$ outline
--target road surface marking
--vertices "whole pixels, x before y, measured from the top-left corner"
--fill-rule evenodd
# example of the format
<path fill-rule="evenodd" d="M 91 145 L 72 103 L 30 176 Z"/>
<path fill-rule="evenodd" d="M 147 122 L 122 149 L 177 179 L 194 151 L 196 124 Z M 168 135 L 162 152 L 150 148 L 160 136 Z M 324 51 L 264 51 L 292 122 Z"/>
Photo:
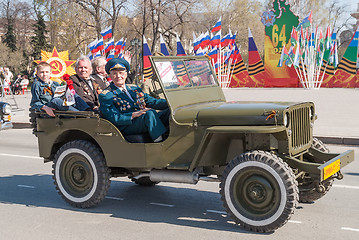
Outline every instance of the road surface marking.
<path fill-rule="evenodd" d="M 359 229 L 350 228 L 344 227 L 340 228 L 343 230 L 354 231 L 359 232 Z"/>
<path fill-rule="evenodd" d="M 35 159 L 42 159 L 44 158 L 32 156 L 21 155 L 11 154 L 0 153 L 0 156 L 16 157 L 28 158 Z"/>
<path fill-rule="evenodd" d="M 166 204 L 156 203 L 149 203 L 152 205 L 162 206 L 167 207 L 174 207 L 175 205 Z"/>
<path fill-rule="evenodd" d="M 26 188 L 30 188 L 34 189 L 35 187 L 36 186 L 22 185 L 16 185 L 19 187 Z"/>
<path fill-rule="evenodd" d="M 228 212 L 214 210 L 206 210 L 207 212 L 214 213 L 222 214 L 226 215 L 227 213 Z"/>
<path fill-rule="evenodd" d="M 303 222 L 299 221 L 289 220 L 288 222 L 290 223 L 301 224 Z"/>
<path fill-rule="evenodd" d="M 359 190 L 359 186 L 355 186 L 343 185 L 339 185 L 335 184 L 334 186 L 333 184 L 333 187 L 342 188 L 354 189 Z"/>
<path fill-rule="evenodd" d="M 214 222 L 218 220 L 212 219 L 203 219 L 199 218 L 183 217 L 179 217 L 176 219 L 181 220 L 189 221 L 202 222 Z"/>
<path fill-rule="evenodd" d="M 118 200 L 121 201 L 125 199 L 121 198 L 113 197 L 109 196 L 104 197 L 107 199 L 116 200 Z"/>

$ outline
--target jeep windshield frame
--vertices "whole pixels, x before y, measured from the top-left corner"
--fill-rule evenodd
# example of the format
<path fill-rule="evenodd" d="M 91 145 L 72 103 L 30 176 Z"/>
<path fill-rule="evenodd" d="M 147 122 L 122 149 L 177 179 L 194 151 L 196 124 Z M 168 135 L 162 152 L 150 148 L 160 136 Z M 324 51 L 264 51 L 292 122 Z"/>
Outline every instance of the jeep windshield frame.
<path fill-rule="evenodd" d="M 226 101 L 222 90 L 218 82 L 216 75 L 208 58 L 204 56 L 149 56 L 154 72 L 154 80 L 159 82 L 166 98 L 173 111 L 179 107 L 200 103 L 211 102 Z"/>

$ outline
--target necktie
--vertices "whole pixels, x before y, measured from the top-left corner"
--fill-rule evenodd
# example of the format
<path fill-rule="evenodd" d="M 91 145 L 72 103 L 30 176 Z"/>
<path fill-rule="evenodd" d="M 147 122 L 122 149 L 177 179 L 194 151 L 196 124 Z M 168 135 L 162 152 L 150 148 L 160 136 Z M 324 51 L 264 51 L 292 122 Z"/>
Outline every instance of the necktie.
<path fill-rule="evenodd" d="M 125 88 L 121 91 L 124 92 L 133 102 L 134 100 L 133 99 L 127 90 Z"/>

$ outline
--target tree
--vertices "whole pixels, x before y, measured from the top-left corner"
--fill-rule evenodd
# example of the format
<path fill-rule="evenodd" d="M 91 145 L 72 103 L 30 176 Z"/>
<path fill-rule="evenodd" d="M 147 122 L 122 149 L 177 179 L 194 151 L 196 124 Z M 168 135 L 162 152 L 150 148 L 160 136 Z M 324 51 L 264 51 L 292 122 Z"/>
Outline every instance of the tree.
<path fill-rule="evenodd" d="M 16 43 L 16 37 L 14 31 L 13 21 L 8 21 L 7 26 L 7 32 L 5 34 L 5 38 L 3 39 L 3 43 L 13 52 L 15 52 L 17 50 Z"/>
<path fill-rule="evenodd" d="M 35 59 L 40 59 L 41 55 L 41 50 L 49 50 L 51 46 L 47 43 L 47 39 L 46 35 L 48 31 L 46 29 L 46 25 L 43 16 L 41 12 L 37 12 L 37 20 L 34 26 L 34 34 L 35 34 L 31 39 L 31 43 L 33 51 L 32 52 L 31 56 Z"/>
<path fill-rule="evenodd" d="M 181 38 L 183 37 L 190 40 L 192 32 L 189 26 L 197 20 L 193 16 L 193 11 L 199 0 L 142 0 L 133 14 L 134 23 L 133 25 L 138 35 L 144 35 L 149 39 L 151 39 L 151 51 L 154 52 L 156 48 L 159 39 L 159 35 L 162 34 L 167 42 L 171 51 L 174 42 L 174 38 L 177 32 Z"/>

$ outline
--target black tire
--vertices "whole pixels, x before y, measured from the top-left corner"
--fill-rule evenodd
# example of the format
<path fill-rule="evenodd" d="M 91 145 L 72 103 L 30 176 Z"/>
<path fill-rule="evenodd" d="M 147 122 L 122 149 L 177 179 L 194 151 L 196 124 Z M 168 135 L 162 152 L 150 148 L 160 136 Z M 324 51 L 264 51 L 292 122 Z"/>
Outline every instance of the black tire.
<path fill-rule="evenodd" d="M 131 180 L 135 183 L 141 186 L 145 186 L 150 187 L 148 186 L 153 186 L 159 183 L 160 182 L 155 182 L 151 181 L 149 177 L 142 177 L 138 179 L 132 178 Z"/>
<path fill-rule="evenodd" d="M 66 143 L 56 152 L 53 168 L 53 177 L 56 188 L 61 197 L 72 206 L 80 208 L 87 208 L 92 207 L 100 203 L 105 197 L 110 185 L 110 169 L 106 166 L 103 153 L 97 146 L 87 141 L 81 140 L 77 140 Z"/>
<path fill-rule="evenodd" d="M 260 151 L 251 151 L 242 154 L 234 158 L 226 167 L 221 178 L 220 188 L 221 198 L 228 213 L 239 225 L 248 230 L 258 232 L 271 232 L 284 225 L 290 218 L 294 212 L 298 199 L 298 189 L 294 174 L 287 164 L 277 156 L 268 152 Z"/>
<path fill-rule="evenodd" d="M 325 180 L 321 183 L 324 187 L 322 192 L 317 191 L 316 188 L 317 184 L 312 180 L 308 174 L 305 174 L 304 176 L 297 179 L 299 188 L 299 202 L 304 203 L 311 203 L 323 197 L 331 188 L 334 181 L 334 178 L 332 177 Z M 329 153 L 329 149 L 326 147 L 322 141 L 316 138 L 313 138 L 312 147 L 313 148 L 317 150 L 325 153 Z M 307 161 L 311 162 L 315 162 L 313 158 L 312 159 L 308 154 L 304 155 L 304 160 Z M 321 163 L 325 163 L 323 162 L 318 162 Z"/>

